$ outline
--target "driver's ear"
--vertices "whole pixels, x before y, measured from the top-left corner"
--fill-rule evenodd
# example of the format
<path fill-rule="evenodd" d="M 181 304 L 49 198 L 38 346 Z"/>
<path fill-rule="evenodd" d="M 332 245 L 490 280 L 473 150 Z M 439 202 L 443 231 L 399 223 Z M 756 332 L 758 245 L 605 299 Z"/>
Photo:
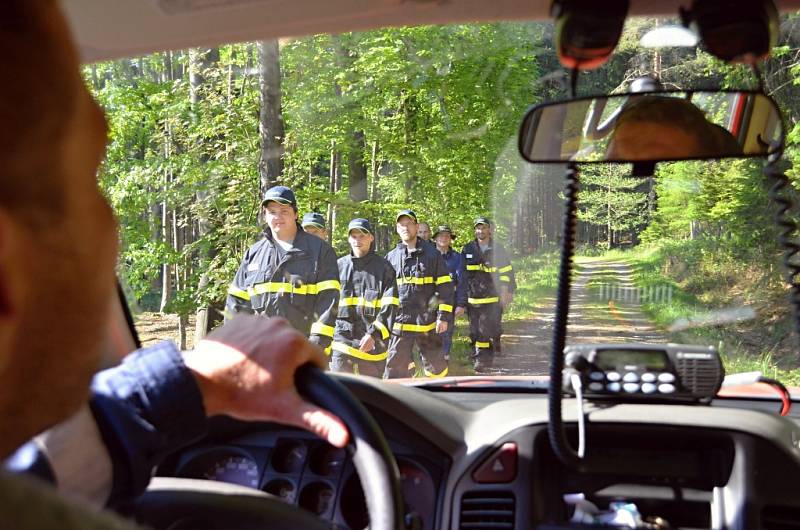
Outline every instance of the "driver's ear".
<path fill-rule="evenodd" d="M 31 237 L 26 235 L 22 225 L 14 220 L 13 216 L 5 209 L 0 208 L 0 367 L 4 360 L 2 356 L 7 352 L 6 348 L 17 327 L 25 291 L 28 287 L 29 277 L 25 274 L 25 270 L 30 271 L 30 267 L 26 268 L 24 263 L 25 249 L 20 246 L 24 244 L 33 245 Z"/>

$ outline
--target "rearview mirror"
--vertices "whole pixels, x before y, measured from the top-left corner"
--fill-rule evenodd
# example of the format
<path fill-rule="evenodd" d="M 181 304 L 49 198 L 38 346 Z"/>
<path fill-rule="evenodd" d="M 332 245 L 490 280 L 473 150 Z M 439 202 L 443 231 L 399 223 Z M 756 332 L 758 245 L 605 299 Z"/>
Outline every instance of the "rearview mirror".
<path fill-rule="evenodd" d="M 784 129 L 779 110 L 772 99 L 760 92 L 736 91 L 704 91 L 688 92 L 676 91 L 623 94 L 584 98 L 535 106 L 524 117 L 519 136 L 519 150 L 524 159 L 533 163 L 652 162 L 697 159 L 713 159 L 735 157 L 764 157 L 783 148 Z"/>

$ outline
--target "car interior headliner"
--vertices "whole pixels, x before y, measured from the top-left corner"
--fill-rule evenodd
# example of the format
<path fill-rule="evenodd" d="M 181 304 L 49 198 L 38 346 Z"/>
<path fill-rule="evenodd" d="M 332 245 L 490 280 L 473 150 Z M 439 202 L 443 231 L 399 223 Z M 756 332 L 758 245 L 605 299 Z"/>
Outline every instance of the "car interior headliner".
<path fill-rule="evenodd" d="M 334 33 L 373 29 L 379 27 L 504 20 L 544 20 L 550 16 L 551 0 L 375 0 L 77 0 L 61 0 L 85 63 L 146 54 L 164 50 L 275 38 L 301 36 L 318 33 Z M 690 1 L 670 0 L 631 0 L 630 15 L 675 15 L 680 5 L 688 5 Z M 777 3 L 781 11 L 800 10 L 800 0 L 783 0 Z"/>

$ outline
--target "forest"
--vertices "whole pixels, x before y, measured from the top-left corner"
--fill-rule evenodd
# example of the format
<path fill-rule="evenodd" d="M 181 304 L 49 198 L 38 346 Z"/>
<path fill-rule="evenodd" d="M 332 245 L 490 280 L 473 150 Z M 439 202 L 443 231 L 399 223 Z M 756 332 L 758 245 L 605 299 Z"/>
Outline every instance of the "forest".
<path fill-rule="evenodd" d="M 224 294 L 246 248 L 260 236 L 259 208 L 262 191 L 279 182 L 295 189 L 302 212 L 318 211 L 326 216 L 334 247 L 340 255 L 348 249 L 344 227 L 352 217 L 369 217 L 377 227 L 377 247 L 382 253 L 394 245 L 394 212 L 411 206 L 424 222 L 452 225 L 462 245 L 471 237 L 473 217 L 486 214 L 496 220 L 497 235 L 519 258 L 551 250 L 559 241 L 563 209 L 563 167 L 526 164 L 516 152 L 517 129 L 527 108 L 538 103 L 566 98 L 568 75 L 559 65 L 553 47 L 552 23 L 510 22 L 506 23 L 390 28 L 364 32 L 225 45 L 215 48 L 172 51 L 84 66 L 85 81 L 105 110 L 111 127 L 108 154 L 100 174 L 101 183 L 121 222 L 120 274 L 128 295 L 138 309 L 179 315 L 181 344 L 185 345 L 191 315 L 195 315 L 198 337 L 217 321 Z M 628 166 L 591 166 L 583 170 L 578 242 L 582 253 L 595 254 L 626 248 L 679 249 L 671 254 L 662 252 L 658 270 L 667 276 L 688 266 L 709 281 L 733 281 L 738 302 L 763 288 L 762 304 L 788 307 L 778 265 L 781 253 L 760 161 L 662 163 L 653 178 L 632 178 Z M 725 65 L 697 48 L 644 49 L 638 44 L 642 34 L 666 20 L 640 18 L 630 19 L 614 56 L 603 68 L 579 75 L 578 94 L 624 93 L 633 79 L 646 75 L 658 78 L 668 89 L 755 88 L 756 80 L 749 68 Z M 765 91 L 781 105 L 788 133 L 785 168 L 795 184 L 800 114 L 800 17 L 783 16 L 780 44 L 762 67 Z M 778 349 L 787 350 L 789 309 L 765 312 L 784 323 L 776 328 Z M 691 291 L 700 280 L 683 273 L 670 279 Z"/>

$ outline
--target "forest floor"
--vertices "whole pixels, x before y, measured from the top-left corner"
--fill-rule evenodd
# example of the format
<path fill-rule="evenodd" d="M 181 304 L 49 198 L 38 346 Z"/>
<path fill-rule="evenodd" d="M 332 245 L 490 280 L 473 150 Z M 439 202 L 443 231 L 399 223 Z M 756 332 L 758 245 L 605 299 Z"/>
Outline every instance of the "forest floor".
<path fill-rule="evenodd" d="M 622 262 L 578 257 L 572 290 L 568 336 L 568 344 L 578 344 L 604 342 L 665 342 L 666 338 L 657 331 L 642 311 L 636 292 L 630 267 Z M 502 338 L 502 354 L 495 356 L 494 365 L 487 375 L 547 375 L 548 371 L 556 302 L 554 293 L 536 300 L 534 307 L 527 316 L 504 322 L 504 332 Z M 600 298 L 598 291 L 601 283 L 616 286 L 618 295 L 609 299 L 608 293 Z M 597 284 L 598 289 L 589 288 Z"/>
<path fill-rule="evenodd" d="M 148 346 L 164 340 L 170 340 L 180 345 L 178 329 L 179 317 L 175 314 L 167 314 L 155 312 L 143 312 L 138 314 L 134 315 L 134 321 L 142 346 Z M 190 315 L 186 333 L 186 350 L 193 348 L 195 328 L 195 315 Z"/>
<path fill-rule="evenodd" d="M 665 338 L 653 326 L 641 310 L 640 303 L 632 301 L 600 299 L 590 286 L 599 282 L 629 288 L 634 285 L 630 266 L 621 261 L 578 258 L 570 308 L 569 344 L 604 342 L 664 342 Z M 537 290 L 521 312 L 512 310 L 503 322 L 502 353 L 496 356 L 494 365 L 487 375 L 547 375 L 548 371 L 555 306 L 555 289 Z M 144 312 L 133 316 L 143 347 L 164 340 L 171 340 L 178 343 L 178 315 Z M 450 369 L 450 375 L 474 375 L 469 359 L 468 327 L 464 318 L 458 323 Z M 186 350 L 193 347 L 195 322 L 192 314 L 187 327 Z M 520 294 L 518 301 L 522 302 L 524 295 Z"/>

